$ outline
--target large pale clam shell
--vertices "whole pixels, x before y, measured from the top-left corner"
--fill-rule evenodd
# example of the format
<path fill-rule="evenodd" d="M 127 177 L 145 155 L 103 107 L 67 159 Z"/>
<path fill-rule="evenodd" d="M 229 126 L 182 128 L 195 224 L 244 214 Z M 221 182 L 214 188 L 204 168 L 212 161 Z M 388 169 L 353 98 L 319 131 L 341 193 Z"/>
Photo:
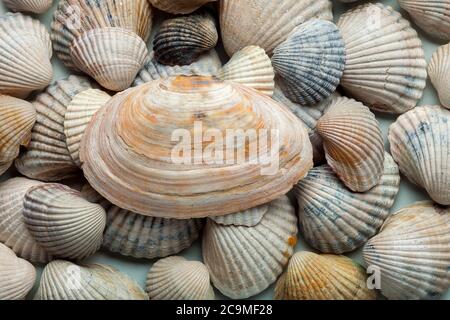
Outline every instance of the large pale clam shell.
<path fill-rule="evenodd" d="M 389 299 L 428 299 L 435 298 L 447 291 L 450 285 L 450 207 L 441 207 L 430 202 L 419 202 L 403 209 L 396 213 L 387 220 L 383 226 L 380 233 L 369 241 L 364 248 L 364 260 L 368 266 L 379 268 L 381 279 L 381 293 Z"/>
<path fill-rule="evenodd" d="M 153 265 L 149 272 L 147 277 L 146 290 L 151 300 L 214 300 L 214 290 L 210 282 L 210 277 L 208 269 L 203 263 L 196 261 L 187 261 L 184 257 L 172 256 L 158 261 Z"/>
<path fill-rule="evenodd" d="M 400 14 L 388 6 L 378 3 L 368 3 L 351 9 L 340 17 L 338 24 L 346 45 L 347 63 L 340 83 L 351 96 L 377 111 L 400 114 L 414 107 L 422 96 L 426 83 L 427 76 L 426 65 L 422 43 L 417 34 L 408 21 L 402 18 Z"/>
<path fill-rule="evenodd" d="M 237 213 L 221 216 L 209 217 L 218 224 L 224 225 L 228 225 L 241 226 L 251 227 L 255 226 L 260 223 L 264 216 L 268 211 L 270 206 L 267 204 L 263 204 L 263 205 L 243 211 Z"/>
<path fill-rule="evenodd" d="M 437 106 L 420 106 L 399 117 L 395 123 L 390 126 L 389 139 L 391 147 L 391 152 L 395 160 L 399 165 L 400 171 L 413 183 L 426 189 L 431 198 L 435 201 L 444 205 L 450 205 L 450 110 Z"/>
<path fill-rule="evenodd" d="M 212 281 L 215 287 L 228 297 L 235 299 L 247 298 L 256 295 L 264 290 L 278 278 L 292 253 L 297 241 L 297 220 L 294 208 L 287 197 L 283 196 L 269 204 L 269 209 L 259 223 L 253 227 L 237 226 L 231 225 L 227 226 L 216 223 L 209 218 L 204 233 L 202 247 L 204 261 L 210 271 Z"/>
<path fill-rule="evenodd" d="M 12 11 L 16 12 L 20 11 L 21 12 L 31 12 L 37 14 L 41 14 L 46 12 L 52 6 L 53 0 L 3 0 L 4 4 Z"/>
<path fill-rule="evenodd" d="M 448 109 L 450 109 L 450 42 L 449 44 L 439 47 L 437 51 L 433 55 L 431 60 L 428 66 L 428 73 L 434 86 L 438 92 L 441 104 Z M 450 1 L 449 4 L 450 7 Z"/>
<path fill-rule="evenodd" d="M 156 8 L 160 9 L 160 10 L 174 14 L 188 14 L 196 10 L 205 4 L 216 1 L 218 0 L 149 0 L 152 5 Z"/>

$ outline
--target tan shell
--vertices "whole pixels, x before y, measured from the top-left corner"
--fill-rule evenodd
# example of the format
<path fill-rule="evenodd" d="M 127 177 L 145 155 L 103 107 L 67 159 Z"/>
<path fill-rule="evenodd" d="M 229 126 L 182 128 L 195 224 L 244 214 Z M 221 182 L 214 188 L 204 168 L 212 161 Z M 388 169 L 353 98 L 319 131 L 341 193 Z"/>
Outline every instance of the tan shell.
<path fill-rule="evenodd" d="M 205 4 L 216 1 L 218 0 L 149 0 L 154 7 L 167 12 L 174 14 L 188 14 L 196 10 Z"/>
<path fill-rule="evenodd" d="M 428 66 L 428 73 L 434 86 L 438 92 L 441 104 L 448 109 L 450 109 L 450 42 L 449 44 L 439 47 L 437 51 L 433 55 L 431 60 Z M 450 1 L 449 3 L 449 11 L 450 9 Z"/>
<path fill-rule="evenodd" d="M 13 163 L 13 160 L 12 162 L 0 163 L 0 177 L 4 173 L 10 168 Z"/>
<path fill-rule="evenodd" d="M 53 0 L 3 0 L 4 4 L 6 5 L 8 9 L 15 12 L 19 11 L 24 12 L 30 12 L 34 13 L 39 14 L 45 13 L 52 6 Z"/>

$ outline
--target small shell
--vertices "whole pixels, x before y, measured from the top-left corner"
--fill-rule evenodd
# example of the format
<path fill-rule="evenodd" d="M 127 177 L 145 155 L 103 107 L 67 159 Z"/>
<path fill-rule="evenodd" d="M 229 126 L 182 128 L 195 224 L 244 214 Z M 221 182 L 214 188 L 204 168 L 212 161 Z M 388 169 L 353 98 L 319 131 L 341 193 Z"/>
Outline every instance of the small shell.
<path fill-rule="evenodd" d="M 389 214 L 389 210 L 392 206 L 399 190 L 400 180 L 399 169 L 391 156 L 386 152 L 384 166 L 384 173 L 379 184 L 365 193 L 354 193 L 347 189 L 328 165 L 313 168 L 307 177 L 298 183 L 295 189 L 295 193 L 299 207 L 299 217 L 302 233 L 310 245 L 323 252 L 339 254 L 352 251 L 360 247 L 369 239 L 375 235 Z"/>
<path fill-rule="evenodd" d="M 216 75 L 218 78 L 224 81 L 232 81 L 255 89 L 266 95 L 271 96 L 273 95 L 274 87 L 274 78 L 275 76 L 271 61 L 262 48 L 255 46 L 249 46 L 234 54 L 230 61 L 219 70 Z"/>
<path fill-rule="evenodd" d="M 280 278 L 277 283 L 275 290 L 275 298 L 278 300 L 376 300 L 376 291 L 368 288 L 366 283 L 367 277 L 365 270 L 346 256 L 328 255 L 321 255 L 306 251 L 299 252 L 292 256 L 286 271 Z"/>
<path fill-rule="evenodd" d="M 450 110 L 437 106 L 420 106 L 399 117 L 395 123 L 390 126 L 389 139 L 391 147 L 391 152 L 395 160 L 399 165 L 400 171 L 413 183 L 426 189 L 431 198 L 435 201 L 443 205 L 450 205 Z"/>
<path fill-rule="evenodd" d="M 240 212 L 223 216 L 210 217 L 210 218 L 218 224 L 227 226 L 229 225 L 240 226 L 253 227 L 259 224 L 269 209 L 269 204 L 265 204 L 254 208 Z"/>
<path fill-rule="evenodd" d="M 42 14 L 49 10 L 52 5 L 53 1 L 54 0 L 3 0 L 4 4 L 6 5 L 9 10 L 16 12 L 20 11 L 23 12 L 31 12 L 37 14 Z"/>
<path fill-rule="evenodd" d="M 364 192 L 369 190 L 378 184 L 383 173 L 384 149 L 384 142 L 379 124 L 374 115 L 370 110 L 361 103 L 354 100 L 343 97 L 333 102 L 324 116 L 317 122 L 317 131 L 323 139 L 327 162 L 347 187 L 356 192 Z"/>
<path fill-rule="evenodd" d="M 214 18 L 207 10 L 187 16 L 178 17 L 166 20 L 162 23 L 159 31 L 155 37 L 153 43 L 155 57 L 158 62 L 163 64 L 172 66 L 177 65 L 188 65 L 194 62 L 200 56 L 204 53 L 212 49 L 216 46 L 218 39 L 218 35 Z"/>
<path fill-rule="evenodd" d="M 77 265 L 70 262 L 60 260 L 56 260 L 48 264 L 44 269 L 38 291 L 35 297 L 36 300 L 141 300 L 148 300 L 148 296 L 144 291 L 134 280 L 110 266 L 97 264 L 87 265 Z"/>
<path fill-rule="evenodd" d="M 12 162 L 0 163 L 0 176 L 4 174 L 11 166 L 13 164 L 13 160 Z"/>
<path fill-rule="evenodd" d="M 334 23 L 327 21 L 313 19 L 295 28 L 284 42 L 275 48 L 272 63 L 276 72 L 280 77 L 282 89 L 291 100 L 302 105 L 310 105 L 318 103 L 331 96 L 338 86 L 345 67 L 345 45 L 341 35 L 338 29 Z"/>
<path fill-rule="evenodd" d="M 160 9 L 160 10 L 174 14 L 188 14 L 193 12 L 205 4 L 216 1 L 218 0 L 149 0 L 152 5 L 156 8 Z"/>
<path fill-rule="evenodd" d="M 428 72 L 432 82 L 437 91 L 439 95 L 440 101 L 443 106 L 450 109 L 450 42 L 449 44 L 439 47 L 437 51 L 433 55 L 432 59 L 428 66 Z"/>
<path fill-rule="evenodd" d="M 232 225 L 228 226 L 220 225 L 209 219 L 203 236 L 202 248 L 204 261 L 210 272 L 213 284 L 225 295 L 234 299 L 243 299 L 259 294 L 275 281 L 281 273 L 289 258 L 293 253 L 297 240 L 297 221 L 294 208 L 287 197 L 284 196 L 270 203 L 269 208 L 260 223 L 253 227 L 237 226 Z"/>
<path fill-rule="evenodd" d="M 184 257 L 172 256 L 158 261 L 153 265 L 148 274 L 147 279 L 146 290 L 151 300 L 214 300 L 214 290 L 210 282 L 210 277 L 208 269 L 203 263 L 196 261 L 187 261 Z"/>
<path fill-rule="evenodd" d="M 430 202 L 419 202 L 401 210 L 389 218 L 383 226 L 380 233 L 369 241 L 364 248 L 364 259 L 367 265 L 378 268 L 381 275 L 381 293 L 389 299 L 430 299 L 438 297 L 448 290 L 450 283 L 449 269 L 450 265 L 450 209 L 436 205 Z"/>
<path fill-rule="evenodd" d="M 20 300 L 25 299 L 26 296 L 32 288 L 36 278 L 36 269 L 28 261 L 18 258 L 13 251 L 1 243 L 0 244 L 0 300 Z"/>

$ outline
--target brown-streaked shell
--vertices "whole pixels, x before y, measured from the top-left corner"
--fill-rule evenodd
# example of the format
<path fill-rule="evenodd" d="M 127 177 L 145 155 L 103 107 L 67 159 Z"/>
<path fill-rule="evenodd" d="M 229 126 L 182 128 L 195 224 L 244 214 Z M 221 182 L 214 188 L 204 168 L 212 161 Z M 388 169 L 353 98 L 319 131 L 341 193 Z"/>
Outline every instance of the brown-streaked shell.
<path fill-rule="evenodd" d="M 218 0 L 149 0 L 154 7 L 166 12 L 173 14 L 188 14 L 193 12 L 202 6 L 210 2 L 214 2 Z"/>
<path fill-rule="evenodd" d="M 428 66 L 428 73 L 433 84 L 438 93 L 440 100 L 441 104 L 448 109 L 450 109 L 450 42 L 449 44 L 439 47 L 433 55 L 431 60 Z M 450 7 L 450 1 L 449 4 Z"/>

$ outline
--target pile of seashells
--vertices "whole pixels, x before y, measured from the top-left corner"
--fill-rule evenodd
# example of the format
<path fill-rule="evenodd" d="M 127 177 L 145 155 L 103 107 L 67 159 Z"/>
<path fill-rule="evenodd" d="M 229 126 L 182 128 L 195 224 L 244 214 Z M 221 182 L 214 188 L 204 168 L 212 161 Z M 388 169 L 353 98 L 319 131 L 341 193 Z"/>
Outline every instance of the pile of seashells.
<path fill-rule="evenodd" d="M 274 284 L 276 299 L 376 299 L 379 293 L 389 299 L 433 299 L 446 293 L 450 284 L 450 44 L 440 46 L 427 65 L 421 39 L 407 18 L 438 42 L 450 42 L 450 0 L 398 0 L 402 13 L 383 3 L 358 1 L 334 23 L 331 0 L 58 0 L 2 0 L 12 12 L 0 16 L 0 175 L 4 175 L 0 184 L 0 299 L 215 299 L 217 292 L 234 299 L 254 297 Z M 259 146 L 261 153 L 276 156 L 278 166 L 269 174 L 262 174 L 264 165 L 253 158 L 250 148 L 256 136 L 225 146 L 221 153 L 243 151 L 249 161 L 217 164 L 193 153 L 191 162 L 175 163 L 173 133 L 180 129 L 193 133 L 198 122 L 223 134 L 227 129 L 277 131 L 278 142 Z M 101 249 L 125 256 L 157 261 L 151 266 L 145 286 L 110 266 L 85 262 Z M 400 175 L 426 191 L 431 200 L 410 205 L 395 213 L 390 213 L 400 188 Z M 418 106 L 429 76 L 438 93 L 442 105 Z M 203 261 L 191 261 L 176 255 L 190 247 L 201 236 Z M 374 112 L 398 116 L 388 132 L 389 148 Z M 53 52 L 72 75 L 53 83 Z M 56 5 L 50 31 L 30 13 L 41 14 L 46 12 Z M 363 247 L 364 267 L 343 255 Z M 310 245 L 310 251 L 295 251 L 298 235 Z M 218 52 L 222 47 L 230 59 L 223 66 Z M 44 267 L 40 281 L 36 281 L 36 266 Z M 201 153 L 207 145 L 199 141 Z"/>

